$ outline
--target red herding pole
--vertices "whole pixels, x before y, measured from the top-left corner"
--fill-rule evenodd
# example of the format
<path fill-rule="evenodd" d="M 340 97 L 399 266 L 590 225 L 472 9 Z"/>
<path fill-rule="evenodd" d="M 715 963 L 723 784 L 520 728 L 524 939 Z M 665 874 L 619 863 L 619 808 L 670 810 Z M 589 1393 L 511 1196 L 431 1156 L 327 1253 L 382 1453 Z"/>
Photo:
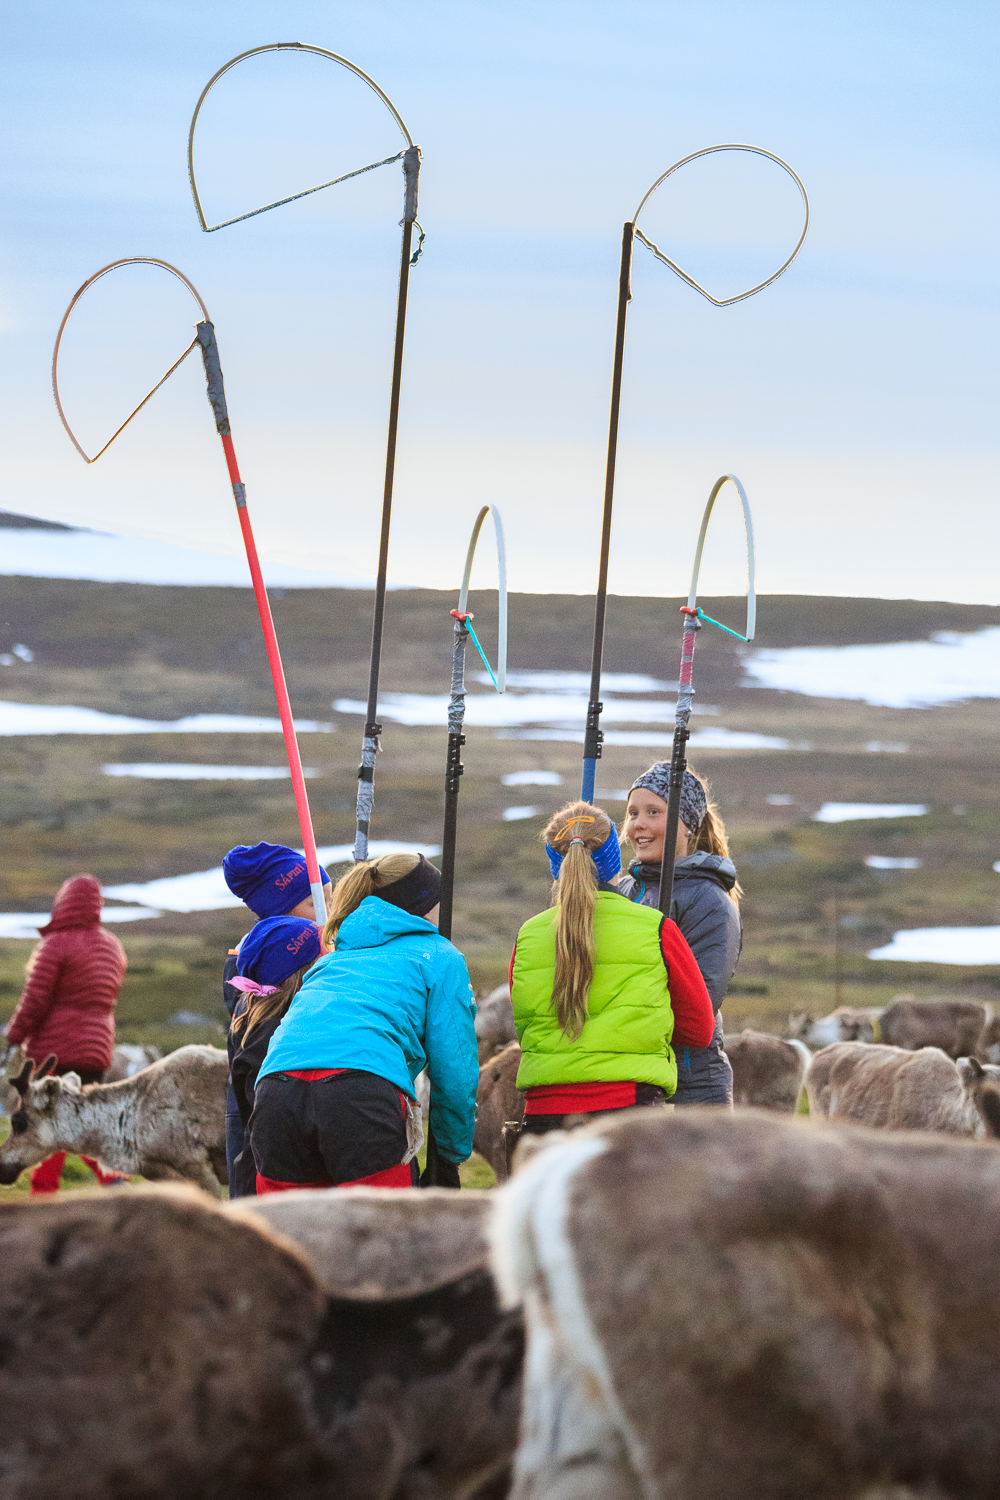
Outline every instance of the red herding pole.
<path fill-rule="evenodd" d="M 222 443 L 251 575 L 287 753 L 317 923 L 322 927 L 326 921 L 326 909 L 308 797 L 283 666 L 247 506 L 245 487 L 242 483 L 232 438 L 217 342 L 213 324 L 207 320 L 197 324 L 197 338 L 202 350 L 209 397 Z"/>
<path fill-rule="evenodd" d="M 100 457 L 197 344 L 201 346 L 210 402 L 223 446 L 259 614 L 287 754 L 316 919 L 320 928 L 326 923 L 326 907 L 307 792 L 282 661 L 247 507 L 245 487 L 241 479 L 232 438 L 217 342 L 207 309 L 195 287 L 175 266 L 151 257 L 130 257 L 105 266 L 82 285 L 72 299 L 60 324 L 53 353 L 52 371 L 53 391 L 59 416 L 73 444 L 88 465 Z M 65 415 L 58 387 L 58 358 L 63 334 L 72 310 L 86 290 L 105 274 L 127 264 L 151 264 L 166 270 L 182 281 L 197 301 L 203 316 L 191 344 L 92 459 L 81 446 Z"/>

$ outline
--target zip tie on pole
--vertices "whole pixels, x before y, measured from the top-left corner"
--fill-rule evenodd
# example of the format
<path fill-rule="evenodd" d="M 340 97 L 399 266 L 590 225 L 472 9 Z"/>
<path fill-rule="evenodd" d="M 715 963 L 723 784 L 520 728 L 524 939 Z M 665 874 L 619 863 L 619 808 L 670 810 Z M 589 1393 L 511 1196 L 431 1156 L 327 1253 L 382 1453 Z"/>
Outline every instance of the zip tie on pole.
<path fill-rule="evenodd" d="M 694 697 L 693 663 L 697 635 L 703 619 L 743 641 L 752 640 L 755 632 L 755 546 L 751 511 L 743 485 L 735 475 L 728 474 L 720 477 L 714 484 L 704 510 L 696 549 L 688 601 L 680 610 L 684 618 L 678 692 L 675 714 L 675 729 L 670 767 L 667 814 L 657 905 L 663 914 L 670 915 L 682 786 L 687 767 L 686 747 L 689 736 L 688 726 Z M 727 482 L 736 486 L 741 502 L 747 543 L 747 612 L 746 635 L 741 635 L 704 614 L 697 604 L 698 583 L 707 530 L 719 492 Z"/>
<path fill-rule="evenodd" d="M 54 348 L 52 370 L 53 388 L 58 414 L 77 450 L 88 464 L 96 461 L 197 344 L 201 346 L 208 395 L 223 448 L 252 581 L 288 759 L 317 925 L 325 925 L 326 909 L 306 786 L 282 661 L 247 508 L 245 487 L 240 475 L 232 438 L 217 339 L 205 304 L 190 280 L 169 263 L 150 257 L 129 257 L 104 267 L 82 285 L 72 299 L 61 321 Z M 85 291 L 104 275 L 122 265 L 147 264 L 165 269 L 183 282 L 197 302 L 203 317 L 197 324 L 195 340 L 92 460 L 77 441 L 63 410 L 58 387 L 58 359 L 62 337 L 71 313 Z"/>
<path fill-rule="evenodd" d="M 485 665 L 491 681 L 497 692 L 501 692 L 487 656 L 470 622 L 474 617 L 471 612 L 463 615 L 458 610 L 451 610 L 452 616 L 462 621 L 471 637 L 479 655 Z"/>
<path fill-rule="evenodd" d="M 584 742 L 581 798 L 586 801 L 593 801 L 597 759 L 601 756 L 602 731 L 599 726 L 602 707 L 600 693 L 606 613 L 608 571 L 620 413 L 625 333 L 628 305 L 631 300 L 631 274 L 634 239 L 638 238 L 664 264 L 716 307 L 728 307 L 758 293 L 782 276 L 799 254 L 807 234 L 811 211 L 804 184 L 788 163 L 772 152 L 744 143 L 722 143 L 698 150 L 679 160 L 658 177 L 641 200 L 632 219 L 623 225 L 618 307 L 613 368 L 600 559 L 595 609 L 590 693 Z M 805 215 L 799 238 L 790 255 L 772 275 L 749 289 L 727 298 L 717 298 L 667 255 L 637 227 L 638 218 L 653 193 L 680 168 L 706 155 L 734 151 L 746 152 L 774 162 L 793 179 L 801 195 Z M 753 638 L 751 624 L 746 639 Z"/>
<path fill-rule="evenodd" d="M 377 701 L 383 637 L 389 539 L 397 438 L 409 270 L 419 260 L 426 235 L 416 222 L 421 152 L 391 100 L 369 75 L 343 56 L 311 44 L 293 42 L 268 44 L 239 54 L 217 71 L 203 89 L 192 116 L 188 140 L 188 169 L 196 212 L 202 229 L 208 232 L 226 225 L 207 225 L 197 186 L 194 164 L 194 145 L 197 122 L 203 105 L 211 89 L 224 74 L 248 58 L 275 51 L 297 51 L 321 56 L 342 66 L 370 87 L 390 112 L 407 145 L 399 154 L 225 222 L 237 223 L 368 170 L 401 159 L 404 179 L 404 211 L 388 426 L 378 567 L 376 581 L 366 718 L 358 780 L 354 856 L 356 863 L 367 858 L 369 830 L 374 802 L 373 779 L 381 727 L 377 722 Z M 419 236 L 416 253 L 411 253 L 414 226 Z"/>
<path fill-rule="evenodd" d="M 704 611 L 699 608 L 697 612 L 699 619 L 712 624 L 734 638 L 742 642 L 748 642 L 751 638 L 733 630 L 729 627 L 711 617 L 707 616 Z"/>

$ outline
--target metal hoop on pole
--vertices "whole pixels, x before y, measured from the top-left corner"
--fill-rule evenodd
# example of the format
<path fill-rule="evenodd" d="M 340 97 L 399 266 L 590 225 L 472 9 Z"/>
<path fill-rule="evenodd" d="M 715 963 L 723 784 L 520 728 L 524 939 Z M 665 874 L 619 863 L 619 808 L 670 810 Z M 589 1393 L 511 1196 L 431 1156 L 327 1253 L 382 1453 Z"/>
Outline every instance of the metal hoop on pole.
<path fill-rule="evenodd" d="M 736 475 L 728 474 L 720 477 L 714 484 L 705 507 L 697 543 L 688 602 L 681 611 L 684 618 L 674 737 L 671 761 L 666 825 L 657 905 L 666 916 L 670 914 L 682 787 L 687 766 L 686 747 L 689 736 L 688 726 L 695 691 L 693 683 L 693 664 L 697 633 L 705 620 L 734 635 L 738 634 L 707 616 L 697 607 L 697 590 L 706 535 L 718 494 L 728 481 L 735 486 L 740 497 L 746 534 L 748 579 L 746 635 L 738 638 L 751 641 L 755 628 L 755 555 L 752 516 L 744 487 Z"/>
<path fill-rule="evenodd" d="M 717 307 L 729 306 L 753 296 L 777 280 L 792 264 L 802 247 L 808 231 L 810 216 L 809 201 L 805 187 L 798 175 L 790 165 L 776 154 L 748 144 L 730 143 L 713 145 L 690 154 L 673 165 L 656 180 L 641 200 L 632 220 L 636 235 L 656 257 L 689 285 Z M 776 272 L 753 287 L 728 298 L 717 299 L 662 251 L 635 226 L 646 203 L 663 182 L 685 165 L 702 157 L 724 151 L 740 151 L 761 156 L 777 164 L 793 179 L 801 195 L 804 208 L 804 222 L 799 238 L 792 252 Z"/>
<path fill-rule="evenodd" d="M 265 53 L 288 50 L 309 53 L 328 58 L 351 72 L 369 87 L 386 106 L 405 139 L 407 148 L 413 147 L 414 142 L 404 122 L 390 99 L 373 79 L 354 63 L 338 54 L 318 46 L 296 42 L 270 44 L 251 49 L 234 57 L 215 73 L 204 88 L 197 102 L 189 128 L 187 161 L 189 177 L 197 215 L 203 232 L 212 232 L 296 200 L 378 167 L 400 159 L 403 153 L 369 165 L 218 224 L 209 226 L 205 218 L 197 185 L 194 164 L 194 144 L 196 127 L 203 104 L 214 85 L 228 72 L 246 59 Z"/>
<path fill-rule="evenodd" d="M 583 752 L 582 799 L 593 801 L 597 761 L 600 757 L 602 744 L 600 687 L 603 658 L 609 564 L 627 310 L 631 297 L 631 271 L 634 240 L 638 238 L 659 260 L 716 307 L 727 307 L 752 296 L 776 281 L 789 268 L 803 246 L 809 226 L 810 208 L 805 186 L 791 166 L 774 153 L 744 143 L 723 143 L 700 149 L 673 164 L 652 185 L 640 201 L 633 219 L 624 225 L 619 280 L 619 292 L 613 369 L 600 558 L 596 597 L 590 692 Z M 804 205 L 804 222 L 799 238 L 790 255 L 772 275 L 749 289 L 728 298 L 716 298 L 642 233 L 636 223 L 648 200 L 664 181 L 685 165 L 701 157 L 724 151 L 741 151 L 762 156 L 782 168 L 796 183 Z"/>
<path fill-rule="evenodd" d="M 180 270 L 169 263 L 152 257 L 127 257 L 108 264 L 85 281 L 73 296 L 61 320 L 54 345 L 51 370 L 54 400 L 61 422 L 76 450 L 88 465 L 99 459 L 125 428 L 178 367 L 197 344 L 197 336 L 118 428 L 104 446 L 92 457 L 87 454 L 77 439 L 64 411 L 58 384 L 58 362 L 63 334 L 70 316 L 82 296 L 93 284 L 107 274 L 124 265 L 145 264 L 157 266 L 168 271 L 185 285 L 199 306 L 203 320 L 208 321 L 208 311 L 196 288 Z"/>
<path fill-rule="evenodd" d="M 368 74 L 347 59 L 322 47 L 295 42 L 270 44 L 239 54 L 213 75 L 199 97 L 189 129 L 188 166 L 195 206 L 202 229 L 208 232 L 237 223 L 393 161 L 401 160 L 404 179 L 404 203 L 401 250 L 378 566 L 373 615 L 372 640 L 366 716 L 358 778 L 354 862 L 367 859 L 369 830 L 374 801 L 373 779 L 382 728 L 376 716 L 384 620 L 389 538 L 397 437 L 409 271 L 420 255 L 425 236 L 417 220 L 419 173 L 422 154 L 390 99 Z M 203 214 L 194 171 L 194 138 L 197 120 L 206 97 L 219 78 L 246 58 L 267 52 L 288 50 L 312 53 L 339 63 L 367 84 L 389 109 L 407 144 L 403 152 L 210 227 Z M 419 233 L 418 250 L 411 255 L 414 226 Z"/>
<path fill-rule="evenodd" d="M 451 693 L 448 712 L 449 731 L 445 783 L 445 812 L 442 845 L 442 886 L 438 931 L 450 939 L 452 928 L 458 800 L 462 773 L 461 748 L 465 741 L 463 730 L 465 710 L 465 653 L 467 641 L 471 636 L 498 693 L 505 692 L 507 653 L 507 588 L 505 539 L 500 513 L 494 505 L 484 505 L 479 512 L 470 537 L 457 609 L 451 612 L 455 622 Z M 487 514 L 493 517 L 498 567 L 498 628 L 497 669 L 494 673 L 471 624 L 472 616 L 467 610 L 471 571 L 481 530 Z"/>
<path fill-rule="evenodd" d="M 196 345 L 201 347 L 209 400 L 223 446 L 259 614 L 289 765 L 316 919 L 321 928 L 326 922 L 326 907 L 306 786 L 282 661 L 247 508 L 245 488 L 241 480 L 232 438 L 217 341 L 205 304 L 193 284 L 174 265 L 150 257 L 128 257 L 105 266 L 82 285 L 72 299 L 59 326 L 53 354 L 52 373 L 54 395 L 59 416 L 74 446 L 88 464 L 96 462 Z M 65 414 L 58 390 L 58 359 L 62 338 L 70 315 L 87 289 L 105 274 L 129 264 L 151 264 L 166 270 L 183 282 L 196 301 L 203 316 L 196 326 L 195 339 L 96 455 L 91 459 L 77 440 Z"/>

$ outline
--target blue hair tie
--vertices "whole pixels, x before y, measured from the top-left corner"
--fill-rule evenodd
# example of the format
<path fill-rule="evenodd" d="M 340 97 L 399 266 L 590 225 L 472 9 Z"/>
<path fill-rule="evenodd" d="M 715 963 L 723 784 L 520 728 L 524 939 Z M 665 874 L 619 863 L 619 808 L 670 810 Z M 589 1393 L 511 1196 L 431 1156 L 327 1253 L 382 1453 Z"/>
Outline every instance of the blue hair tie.
<path fill-rule="evenodd" d="M 616 832 L 613 826 L 610 833 L 603 844 L 590 856 L 601 881 L 606 883 L 621 870 L 621 852 Z M 550 845 L 545 845 L 553 878 L 558 879 L 564 856 L 558 852 Z"/>

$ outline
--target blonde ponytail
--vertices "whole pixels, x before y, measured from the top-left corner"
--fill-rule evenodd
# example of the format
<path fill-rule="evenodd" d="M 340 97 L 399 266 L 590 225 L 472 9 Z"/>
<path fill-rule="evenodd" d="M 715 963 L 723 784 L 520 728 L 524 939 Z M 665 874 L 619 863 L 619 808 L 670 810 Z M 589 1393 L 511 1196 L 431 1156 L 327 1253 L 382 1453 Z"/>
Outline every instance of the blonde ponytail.
<path fill-rule="evenodd" d="M 420 856 L 410 853 L 394 853 L 356 864 L 338 881 L 333 891 L 330 911 L 322 936 L 324 950 L 333 949 L 338 929 L 343 921 L 357 909 L 366 897 L 378 894 L 379 890 L 402 879 L 417 867 Z"/>
<path fill-rule="evenodd" d="M 598 877 L 592 856 L 608 838 L 613 826 L 605 814 L 586 802 L 574 802 L 561 809 L 549 823 L 543 834 L 545 842 L 564 857 L 552 894 L 552 903 L 557 909 L 555 928 L 555 974 L 552 998 L 560 1028 L 569 1039 L 575 1040 L 582 1030 L 588 1014 L 588 996 L 593 977 L 594 942 L 593 923 Z"/>

